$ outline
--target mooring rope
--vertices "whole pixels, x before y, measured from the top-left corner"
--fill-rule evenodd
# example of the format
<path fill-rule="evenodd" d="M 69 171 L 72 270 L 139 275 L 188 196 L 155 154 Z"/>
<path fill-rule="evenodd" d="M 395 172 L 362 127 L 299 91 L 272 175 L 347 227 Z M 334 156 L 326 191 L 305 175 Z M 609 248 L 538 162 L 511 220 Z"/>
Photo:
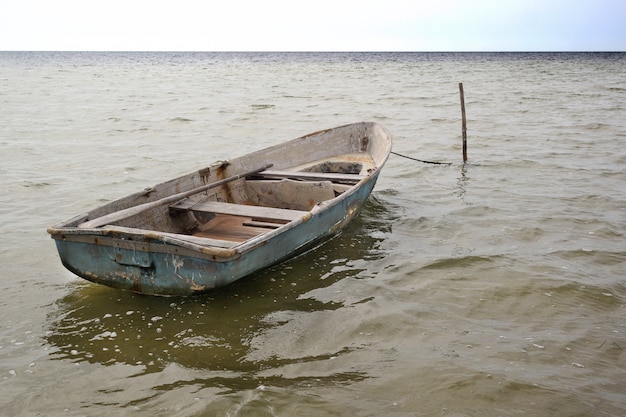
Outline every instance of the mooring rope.
<path fill-rule="evenodd" d="M 452 163 L 445 162 L 441 162 L 429 161 L 423 160 L 408 156 L 400 154 L 396 152 L 391 151 L 391 155 L 392 154 L 405 158 L 424 163 L 442 165 L 451 165 Z"/>

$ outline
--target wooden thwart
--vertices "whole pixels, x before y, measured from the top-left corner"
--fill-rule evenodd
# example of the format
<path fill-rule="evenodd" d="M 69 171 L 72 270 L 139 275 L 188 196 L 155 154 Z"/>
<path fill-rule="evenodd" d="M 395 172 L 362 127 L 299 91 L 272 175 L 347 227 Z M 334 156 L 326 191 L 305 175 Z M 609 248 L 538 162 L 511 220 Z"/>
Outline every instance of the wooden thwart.
<path fill-rule="evenodd" d="M 308 214 L 308 211 L 286 209 L 229 203 L 212 201 L 198 202 L 187 200 L 183 200 L 169 207 L 170 209 L 179 210 L 186 210 L 206 212 L 220 214 L 225 214 L 248 217 L 259 219 L 272 219 L 288 221 L 296 220 Z"/>
<path fill-rule="evenodd" d="M 328 173 L 318 172 L 284 171 L 266 170 L 255 175 L 257 176 L 261 176 L 265 178 L 286 178 L 299 179 L 313 181 L 327 181 L 340 182 L 357 183 L 367 176 L 356 174 Z"/>

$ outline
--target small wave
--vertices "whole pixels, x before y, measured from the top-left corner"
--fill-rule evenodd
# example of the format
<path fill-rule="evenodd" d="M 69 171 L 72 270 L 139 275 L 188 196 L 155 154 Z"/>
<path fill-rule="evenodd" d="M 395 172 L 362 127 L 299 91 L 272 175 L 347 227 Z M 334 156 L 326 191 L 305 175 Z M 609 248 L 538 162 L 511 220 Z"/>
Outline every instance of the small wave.
<path fill-rule="evenodd" d="M 182 117 L 173 117 L 175 118 L 168 119 L 168 121 L 173 123 L 178 122 L 184 123 L 188 122 L 192 122 L 193 120 L 194 119 L 190 119 Z"/>
<path fill-rule="evenodd" d="M 469 267 L 478 264 L 485 263 L 489 263 L 493 262 L 493 257 L 479 256 L 466 256 L 466 257 L 438 259 L 429 264 L 424 266 L 422 269 L 439 269 L 462 268 Z"/>
<path fill-rule="evenodd" d="M 618 309 L 623 305 L 623 300 L 624 290 L 623 285 L 598 285 L 591 283 L 588 278 L 582 282 L 570 282 L 560 285 L 546 286 L 544 289 L 544 295 L 551 297 L 553 302 L 565 305 L 569 305 L 573 308 L 578 308 L 582 305 L 604 313 L 605 314 L 613 310 Z"/>
<path fill-rule="evenodd" d="M 275 105 L 269 104 L 252 104 L 250 107 L 256 110 L 263 110 L 273 108 L 275 107 Z"/>
<path fill-rule="evenodd" d="M 590 130 L 600 130 L 605 128 L 609 128 L 610 126 L 607 125 L 602 123 L 590 123 L 586 125 L 585 124 L 584 128 Z"/>
<path fill-rule="evenodd" d="M 22 181 L 22 186 L 26 188 L 41 188 L 46 187 L 51 185 L 50 183 L 44 182 L 38 182 L 28 181 L 24 181 L 23 183 Z"/>
<path fill-rule="evenodd" d="M 219 347 L 221 340 L 217 338 L 209 336 L 209 337 L 198 335 L 189 337 L 183 338 L 180 343 L 181 345 L 189 347 L 206 347 L 211 348 L 216 346 Z"/>
<path fill-rule="evenodd" d="M 611 266 L 620 265 L 626 262 L 626 254 L 623 252 L 615 251 L 597 250 L 589 248 L 581 248 L 583 249 L 555 251 L 550 254 L 552 255 L 568 261 L 583 261 L 586 263 L 591 263 L 604 266 Z"/>

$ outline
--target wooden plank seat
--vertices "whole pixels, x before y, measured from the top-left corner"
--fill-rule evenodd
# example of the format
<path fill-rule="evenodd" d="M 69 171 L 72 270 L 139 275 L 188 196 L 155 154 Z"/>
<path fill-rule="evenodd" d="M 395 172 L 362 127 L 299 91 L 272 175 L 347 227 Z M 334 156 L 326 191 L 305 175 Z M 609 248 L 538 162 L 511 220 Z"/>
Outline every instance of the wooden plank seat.
<path fill-rule="evenodd" d="M 367 176 L 356 174 L 330 173 L 318 172 L 287 171 L 266 170 L 254 175 L 266 178 L 285 178 L 298 179 L 312 181 L 327 181 L 349 183 L 355 184 Z"/>
<path fill-rule="evenodd" d="M 309 213 L 308 211 L 285 209 L 250 205 L 211 201 L 203 201 L 199 202 L 186 199 L 170 206 L 170 209 L 188 211 L 187 210 L 247 217 L 254 219 L 269 219 L 287 221 L 291 221 L 296 220 Z"/>

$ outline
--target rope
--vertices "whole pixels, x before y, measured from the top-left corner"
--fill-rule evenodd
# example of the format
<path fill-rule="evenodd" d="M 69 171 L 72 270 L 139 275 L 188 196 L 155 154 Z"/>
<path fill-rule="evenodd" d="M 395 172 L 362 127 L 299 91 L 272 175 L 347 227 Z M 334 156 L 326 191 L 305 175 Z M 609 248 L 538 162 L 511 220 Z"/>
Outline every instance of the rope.
<path fill-rule="evenodd" d="M 391 151 L 391 155 L 392 154 L 405 158 L 424 163 L 442 165 L 452 165 L 452 163 L 444 162 L 438 162 L 422 160 L 404 155 Z"/>

